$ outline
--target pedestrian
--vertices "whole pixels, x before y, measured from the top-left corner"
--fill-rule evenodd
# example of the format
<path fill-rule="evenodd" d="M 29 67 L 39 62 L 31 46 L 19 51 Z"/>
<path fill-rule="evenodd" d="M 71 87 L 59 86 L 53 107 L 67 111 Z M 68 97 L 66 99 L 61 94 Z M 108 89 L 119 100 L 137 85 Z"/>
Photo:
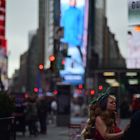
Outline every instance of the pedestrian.
<path fill-rule="evenodd" d="M 132 116 L 130 120 L 130 124 L 129 124 L 127 129 L 126 130 L 125 132 L 124 130 L 124 134 L 122 140 L 139 140 L 140 138 L 140 110 L 138 111 L 136 111 Z"/>
<path fill-rule="evenodd" d="M 48 108 L 47 101 L 44 96 L 40 96 L 38 99 L 37 104 L 37 108 L 38 116 L 40 127 L 40 133 L 42 134 L 46 134 L 47 132 L 47 116 Z"/>
<path fill-rule="evenodd" d="M 116 100 L 115 96 L 107 94 L 104 95 L 99 99 L 98 104 L 98 113 L 95 119 L 95 124 L 96 132 L 95 137 L 97 140 L 101 140 L 112 139 L 112 140 L 116 139 L 116 140 L 121 138 L 123 134 L 123 132 L 117 125 L 117 119 L 116 104 Z"/>
<path fill-rule="evenodd" d="M 26 121 L 28 125 L 29 130 L 29 134 L 32 135 L 36 135 L 34 136 L 38 135 L 38 131 L 37 122 L 38 119 L 37 112 L 36 100 L 34 96 L 31 95 L 28 100 L 28 102 L 26 108 L 25 115 L 26 113 Z"/>
<path fill-rule="evenodd" d="M 57 112 L 57 103 L 55 99 L 51 102 L 51 106 L 52 114 L 55 116 Z"/>
<path fill-rule="evenodd" d="M 97 99 L 95 104 L 91 106 L 90 111 L 90 117 L 88 121 L 88 123 L 85 129 L 82 133 L 85 139 L 89 139 L 104 140 L 120 140 L 123 134 L 123 130 L 120 129 L 117 125 L 117 120 L 116 103 L 116 97 L 112 95 L 108 94 L 110 93 L 105 93 Z"/>
<path fill-rule="evenodd" d="M 128 99 L 126 98 L 128 97 L 125 97 L 120 105 L 120 110 L 121 118 L 129 118 L 131 114 L 129 103 Z"/>
<path fill-rule="evenodd" d="M 52 99 L 54 100 L 51 102 L 51 121 L 52 123 L 56 123 L 56 119 L 57 111 L 57 103 L 56 99 Z"/>
<path fill-rule="evenodd" d="M 81 133 L 82 137 L 83 135 L 84 140 L 89 139 L 93 139 L 95 130 L 95 112 L 97 105 L 97 98 L 93 99 L 90 103 L 88 107 L 88 112 L 89 118 L 87 120 L 86 124 Z"/>

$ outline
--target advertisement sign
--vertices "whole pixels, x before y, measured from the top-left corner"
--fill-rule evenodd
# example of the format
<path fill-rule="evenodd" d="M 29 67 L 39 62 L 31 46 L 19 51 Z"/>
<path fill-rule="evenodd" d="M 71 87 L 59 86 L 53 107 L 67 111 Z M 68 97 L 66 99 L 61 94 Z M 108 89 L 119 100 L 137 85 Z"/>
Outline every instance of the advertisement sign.
<path fill-rule="evenodd" d="M 137 31 L 135 28 L 137 27 L 135 26 L 127 28 L 129 29 L 128 32 L 128 52 L 126 64 L 127 64 L 127 68 L 130 69 L 139 69 L 140 67 L 140 31 Z"/>
<path fill-rule="evenodd" d="M 1 0 L 0 3 L 0 90 L 7 90 L 8 88 L 8 84 L 7 69 L 8 69 L 7 66 L 7 41 L 5 37 L 5 24 L 6 20 L 5 22 L 6 18 L 6 0 Z"/>
<path fill-rule="evenodd" d="M 140 0 L 128 0 L 128 24 L 132 26 L 135 25 L 140 25 Z"/>
<path fill-rule="evenodd" d="M 80 75 L 81 77 L 81 81 L 78 82 L 82 83 L 83 81 L 83 79 L 82 78 L 84 74 L 85 70 L 86 60 L 85 61 L 86 55 L 86 44 L 87 26 L 87 20 L 85 14 L 87 14 L 87 7 L 85 1 L 86 0 L 61 0 L 61 13 L 60 24 L 62 28 L 63 26 L 64 31 L 64 35 L 62 39 L 61 38 L 61 43 L 67 45 L 67 56 L 69 56 L 70 57 L 65 57 L 65 62 L 64 69 L 60 71 L 60 74 L 66 82 L 66 75 L 72 76 L 73 80 L 73 82 L 71 78 L 71 83 L 75 82 L 74 74 L 75 76 Z"/>

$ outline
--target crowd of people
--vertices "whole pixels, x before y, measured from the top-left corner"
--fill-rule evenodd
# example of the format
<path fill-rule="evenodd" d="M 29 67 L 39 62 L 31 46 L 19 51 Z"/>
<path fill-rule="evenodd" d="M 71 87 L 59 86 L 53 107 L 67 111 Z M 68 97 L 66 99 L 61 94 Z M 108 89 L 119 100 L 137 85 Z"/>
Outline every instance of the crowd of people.
<path fill-rule="evenodd" d="M 81 133 L 81 135 L 84 139 L 85 140 L 89 139 L 94 140 L 130 140 L 137 139 L 139 138 L 140 120 L 140 110 L 135 111 L 130 117 L 130 121 L 123 130 L 119 125 L 120 119 L 120 117 L 118 111 L 117 98 L 112 94 L 107 91 L 106 92 L 91 100 L 91 101 L 88 107 L 89 111 L 87 123 Z M 56 115 L 57 107 L 57 103 L 55 99 L 51 100 L 46 100 L 46 96 L 39 96 L 39 97 L 32 95 L 31 95 L 27 98 L 26 99 L 26 103 L 24 103 L 24 110 L 22 106 L 22 110 L 24 115 L 25 122 L 23 123 L 28 126 L 29 134 L 31 135 L 35 135 L 35 136 L 41 133 L 42 134 L 47 134 L 47 130 L 48 118 L 49 115 L 55 116 Z M 75 117 L 79 116 L 79 113 L 77 116 L 77 113 Z"/>
<path fill-rule="evenodd" d="M 40 134 L 47 134 L 47 124 L 49 123 L 48 119 L 51 114 L 55 115 L 51 105 L 53 101 L 53 105 L 55 100 L 56 99 L 50 99 L 43 95 L 39 96 L 39 97 L 34 94 L 32 94 L 25 98 L 24 101 L 21 102 L 16 104 L 16 110 L 14 114 L 15 118 L 19 125 L 16 125 L 16 131 L 23 131 L 24 134 L 26 130 L 27 127 L 30 135 L 34 135 L 36 136 Z"/>

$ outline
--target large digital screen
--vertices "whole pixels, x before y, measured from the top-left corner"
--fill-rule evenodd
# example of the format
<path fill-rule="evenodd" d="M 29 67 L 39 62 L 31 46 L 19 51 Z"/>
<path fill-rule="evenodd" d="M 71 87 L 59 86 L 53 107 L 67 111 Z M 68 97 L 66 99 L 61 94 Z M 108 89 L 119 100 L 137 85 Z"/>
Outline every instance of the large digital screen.
<path fill-rule="evenodd" d="M 79 84 L 83 82 L 84 72 L 85 72 L 86 60 L 86 50 L 87 44 L 86 46 L 87 40 L 87 24 L 88 18 L 87 20 L 88 6 L 88 2 L 84 0 L 61 0 L 61 11 L 60 22 L 61 28 L 62 26 L 64 30 L 64 34 L 62 40 L 61 38 L 61 43 L 66 46 L 67 46 L 67 56 L 65 59 L 64 69 L 60 71 L 60 74 L 63 79 L 64 79 L 64 82 L 69 82 L 72 84 Z"/>
<path fill-rule="evenodd" d="M 128 44 L 127 49 L 128 47 L 128 53 L 127 57 L 126 61 L 127 59 L 126 64 L 128 65 L 126 65 L 128 69 L 139 69 L 140 67 L 140 31 L 136 28 L 138 28 L 137 26 L 133 26 L 131 27 L 132 26 L 128 27 Z"/>
<path fill-rule="evenodd" d="M 0 3 L 0 89 L 3 90 L 8 90 L 8 83 L 7 68 L 8 70 L 7 63 L 7 41 L 5 36 L 5 32 L 6 26 L 5 27 L 6 19 L 6 0 L 1 0 Z"/>
<path fill-rule="evenodd" d="M 133 25 L 139 25 L 140 23 L 140 0 L 128 0 L 128 24 L 132 26 Z"/>

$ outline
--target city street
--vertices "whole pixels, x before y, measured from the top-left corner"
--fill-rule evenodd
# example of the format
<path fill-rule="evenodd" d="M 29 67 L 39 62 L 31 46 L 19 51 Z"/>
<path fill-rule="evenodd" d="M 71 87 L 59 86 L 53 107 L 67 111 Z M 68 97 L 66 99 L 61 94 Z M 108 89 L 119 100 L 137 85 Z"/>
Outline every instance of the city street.
<path fill-rule="evenodd" d="M 37 136 L 29 136 L 28 131 L 24 137 L 21 133 L 17 133 L 17 135 L 16 140 L 47 140 L 45 139 L 50 140 L 70 140 L 69 134 L 70 130 L 68 127 L 56 127 L 56 125 L 54 124 L 49 124 L 48 126 L 48 130 L 47 135 L 44 135 L 40 134 Z M 86 118 L 72 118 L 71 121 L 72 124 L 78 124 L 82 121 L 83 122 L 85 122 Z M 123 130 L 129 121 L 128 119 L 121 119 L 120 122 L 120 126 Z"/>
<path fill-rule="evenodd" d="M 32 140 L 61 140 L 106 139 L 124 139 L 132 138 L 128 134 L 132 135 L 133 139 L 135 140 L 133 132 L 138 132 L 130 128 L 136 128 L 139 130 L 137 126 L 133 126 L 133 120 L 137 124 L 134 113 L 140 110 L 140 17 L 140 0 L 118 0 L 114 2 L 113 0 L 21 0 L 0 0 L 0 140 Z M 117 135 L 112 133 L 122 132 Z M 132 123 L 128 126 L 130 119 Z"/>
<path fill-rule="evenodd" d="M 17 135 L 16 140 L 47 140 L 45 139 L 52 140 L 68 140 L 69 136 L 68 138 L 68 128 L 66 127 L 57 127 L 54 125 L 49 125 L 48 128 L 48 133 L 46 135 L 40 134 L 37 136 L 29 136 L 29 135 L 27 132 L 25 136 L 24 137 L 21 133 L 17 133 Z"/>

